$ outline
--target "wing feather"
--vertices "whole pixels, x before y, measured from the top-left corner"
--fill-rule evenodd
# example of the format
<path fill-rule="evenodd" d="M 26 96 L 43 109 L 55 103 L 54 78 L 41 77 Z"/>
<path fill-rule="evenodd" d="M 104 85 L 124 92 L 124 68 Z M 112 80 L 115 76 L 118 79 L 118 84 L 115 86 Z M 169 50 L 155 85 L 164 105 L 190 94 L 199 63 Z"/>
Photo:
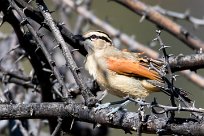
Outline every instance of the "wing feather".
<path fill-rule="evenodd" d="M 118 73 L 121 74 L 127 75 L 130 76 L 142 77 L 150 79 L 155 80 L 161 81 L 161 77 L 160 76 L 157 72 L 153 70 L 149 70 L 146 64 L 142 64 L 141 62 L 137 61 L 130 60 L 123 58 L 110 57 L 106 59 L 108 60 L 107 61 L 108 69 Z"/>

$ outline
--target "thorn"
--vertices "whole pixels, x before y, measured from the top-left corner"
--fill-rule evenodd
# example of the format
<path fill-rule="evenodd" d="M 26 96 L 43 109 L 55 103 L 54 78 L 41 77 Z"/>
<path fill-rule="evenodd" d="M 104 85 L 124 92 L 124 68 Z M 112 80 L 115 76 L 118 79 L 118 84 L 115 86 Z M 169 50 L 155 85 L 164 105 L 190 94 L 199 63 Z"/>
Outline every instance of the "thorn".
<path fill-rule="evenodd" d="M 157 41 L 158 41 L 158 38 L 154 38 L 152 41 L 152 42 Z"/>
<path fill-rule="evenodd" d="M 156 32 L 159 36 L 161 34 L 161 30 L 156 30 Z"/>
<path fill-rule="evenodd" d="M 162 47 L 158 49 L 160 50 L 172 47 L 170 46 L 164 46 L 166 45 L 162 46 Z"/>
<path fill-rule="evenodd" d="M 70 131 L 73 127 L 73 125 L 75 121 L 75 118 L 73 118 L 73 119 L 70 126 Z"/>
<path fill-rule="evenodd" d="M 51 51 L 49 54 L 52 55 L 54 52 Z"/>
<path fill-rule="evenodd" d="M 142 23 L 146 17 L 146 13 L 144 13 L 139 21 L 139 23 Z"/>
<path fill-rule="evenodd" d="M 28 3 L 28 4 L 32 2 L 32 0 L 29 0 Z"/>
<path fill-rule="evenodd" d="M 49 11 L 50 14 L 54 13 L 56 11 L 52 10 L 54 11 Z"/>
<path fill-rule="evenodd" d="M 45 35 L 40 33 L 37 33 L 38 36 L 42 39 Z"/>
<path fill-rule="evenodd" d="M 76 51 L 79 51 L 79 49 L 73 49 L 71 52 L 72 54 Z"/>
<path fill-rule="evenodd" d="M 37 46 L 37 48 L 35 50 L 36 53 L 40 48 L 40 46 Z"/>
<path fill-rule="evenodd" d="M 168 54 L 168 57 L 170 57 L 174 56 L 174 54 Z"/>
<path fill-rule="evenodd" d="M 52 72 L 50 69 L 44 68 L 42 70 L 49 73 L 53 73 Z"/>
<path fill-rule="evenodd" d="M 62 81 L 64 78 L 64 76 L 62 74 L 61 77 Z"/>
<path fill-rule="evenodd" d="M 23 26 L 28 23 L 29 23 L 27 19 L 25 18 L 24 17 L 20 23 L 21 26 Z"/>
<path fill-rule="evenodd" d="M 192 107 L 195 108 L 195 100 L 192 104 Z"/>
<path fill-rule="evenodd" d="M 93 123 L 93 129 L 95 129 L 97 125 L 97 123 Z"/>
<path fill-rule="evenodd" d="M 56 39 L 54 39 L 53 42 L 56 42 Z"/>
<path fill-rule="evenodd" d="M 38 31 L 44 26 L 42 25 L 40 25 L 40 28 L 39 26 Z"/>
<path fill-rule="evenodd" d="M 7 52 L 9 53 L 15 50 L 20 47 L 20 44 L 18 45 L 17 46 L 12 48 L 13 49 L 9 49 L 11 50 Z"/>
<path fill-rule="evenodd" d="M 158 104 L 155 97 L 154 96 L 153 103 L 152 101 L 151 105 L 157 105 Z"/>
<path fill-rule="evenodd" d="M 186 29 L 182 28 L 181 27 L 181 32 L 185 37 L 186 39 L 190 34 Z"/>
<path fill-rule="evenodd" d="M 23 55 L 22 55 L 13 63 L 16 63 L 20 61 L 21 59 L 25 57 L 24 53 Z"/>
<path fill-rule="evenodd" d="M 30 116 L 32 116 L 34 112 L 33 108 L 31 107 L 30 111 L 28 112 L 30 112 Z"/>
<path fill-rule="evenodd" d="M 65 63 L 65 67 L 70 67 L 68 63 Z"/>
<path fill-rule="evenodd" d="M 63 94 L 62 96 L 61 92 L 59 92 L 59 90 L 55 87 L 53 87 L 54 92 L 59 96 L 62 98 L 63 98 Z"/>
<path fill-rule="evenodd" d="M 190 16 L 190 10 L 186 10 L 184 14 L 186 20 L 189 20 L 190 18 L 189 14 Z"/>
<path fill-rule="evenodd" d="M 59 45 L 54 46 L 52 50 L 55 50 L 56 48 L 60 47 L 60 44 L 57 44 Z"/>
<path fill-rule="evenodd" d="M 50 63 L 53 67 L 57 65 L 56 64 L 55 61 L 51 60 Z"/>
<path fill-rule="evenodd" d="M 176 81 L 176 77 L 179 77 L 179 75 L 173 75 L 172 77 L 174 81 Z"/>
<path fill-rule="evenodd" d="M 178 108 L 178 112 L 180 112 L 181 108 L 181 104 L 179 102 Z"/>
<path fill-rule="evenodd" d="M 76 71 L 77 73 L 81 71 L 79 70 L 83 68 L 84 67 L 80 67 L 76 68 Z"/>
<path fill-rule="evenodd" d="M 60 26 L 66 25 L 64 24 L 66 23 L 62 22 L 57 24 Z"/>
<path fill-rule="evenodd" d="M 97 128 L 101 127 L 101 124 L 97 123 L 96 126 L 97 127 L 99 127 Z"/>
<path fill-rule="evenodd" d="M 195 52 L 198 54 L 199 54 L 203 53 L 203 49 L 201 48 L 197 51 Z"/>
<path fill-rule="evenodd" d="M 37 29 L 39 30 L 46 25 L 46 22 L 44 21 L 42 22 L 41 23 L 41 24 L 39 28 Z"/>
<path fill-rule="evenodd" d="M 11 4 L 10 4 L 7 9 L 7 10 L 11 10 L 12 8 Z"/>
<path fill-rule="evenodd" d="M 25 10 L 29 7 L 25 7 L 24 9 L 23 7 L 23 13 L 25 13 Z"/>
<path fill-rule="evenodd" d="M 50 73 L 50 78 L 54 77 L 54 76 L 53 72 L 51 75 Z"/>

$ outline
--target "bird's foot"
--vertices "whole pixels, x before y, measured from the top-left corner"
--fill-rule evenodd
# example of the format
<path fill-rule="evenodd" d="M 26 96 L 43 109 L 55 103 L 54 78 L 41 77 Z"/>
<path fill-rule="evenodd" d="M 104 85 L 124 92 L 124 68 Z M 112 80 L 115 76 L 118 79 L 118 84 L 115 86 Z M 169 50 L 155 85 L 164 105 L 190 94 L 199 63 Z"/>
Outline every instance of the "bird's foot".
<path fill-rule="evenodd" d="M 102 109 L 109 107 L 111 104 L 112 103 L 105 103 L 103 104 L 96 104 L 97 107 L 95 109 L 96 111 Z"/>
<path fill-rule="evenodd" d="M 123 108 L 125 106 L 131 101 L 129 100 L 127 100 L 125 101 L 119 105 L 119 106 L 112 109 L 107 115 L 107 116 L 111 116 L 110 115 L 115 113 L 119 110 Z"/>

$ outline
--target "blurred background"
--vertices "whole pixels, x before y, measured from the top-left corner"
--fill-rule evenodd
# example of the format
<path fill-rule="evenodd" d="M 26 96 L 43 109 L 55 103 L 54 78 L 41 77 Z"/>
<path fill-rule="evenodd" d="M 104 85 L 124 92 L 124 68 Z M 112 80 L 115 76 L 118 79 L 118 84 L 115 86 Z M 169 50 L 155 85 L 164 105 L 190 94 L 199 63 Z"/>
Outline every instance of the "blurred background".
<path fill-rule="evenodd" d="M 122 32 L 127 34 L 132 37 L 137 41 L 157 51 L 161 47 L 157 44 L 154 46 L 151 45 L 151 41 L 156 37 L 156 33 L 157 27 L 152 23 L 146 20 L 141 23 L 139 21 L 142 17 L 137 15 L 123 6 L 120 5 L 112 1 L 102 0 L 92 0 L 90 8 L 90 11 L 102 20 L 106 21 L 116 28 Z M 197 0 L 195 1 L 189 0 L 141 0 L 148 5 L 154 6 L 158 5 L 165 9 L 183 13 L 189 11 L 192 16 L 202 19 L 204 15 L 204 10 L 203 8 L 204 4 L 204 0 Z M 201 88 L 184 77 L 183 77 L 179 72 L 175 74 L 181 75 L 177 79 L 175 83 L 176 87 L 182 88 L 190 93 L 190 98 L 195 101 L 196 107 L 204 108 L 204 88 Z M 161 37 L 163 42 L 167 45 L 172 47 L 167 49 L 169 54 L 174 54 L 175 56 L 181 54 L 187 55 L 197 53 L 192 50 L 187 46 L 170 34 L 164 31 L 162 31 Z M 192 24 L 184 20 L 178 20 L 175 22 L 185 27 L 189 31 L 194 34 L 202 40 L 204 40 L 204 27 L 199 27 L 195 29 Z M 148 97 L 145 101 L 151 102 L 155 96 L 160 104 L 169 104 L 169 98 L 165 95 L 161 93 L 155 93 Z M 78 14 L 72 10 L 69 14 L 66 20 L 69 24 L 68 28 L 74 33 L 74 27 L 77 22 L 77 18 Z M 54 2 L 49 0 L 45 0 L 48 5 L 50 11 L 55 10 L 58 12 L 52 13 L 53 17 L 57 20 L 61 20 L 61 14 L 59 10 L 57 10 L 56 1 Z M 131 134 L 127 134 L 122 130 L 114 129 L 110 129 L 108 136 L 113 136 L 115 135 L 120 136 L 124 135 L 128 136 Z M 89 30 L 96 29 L 100 29 L 87 22 L 83 27 L 79 33 L 82 33 Z M 0 26 L 0 31 L 8 34 L 13 31 L 9 25 L 5 23 L 1 28 Z M 111 95 L 105 97 L 103 102 L 107 102 L 112 101 L 119 100 L 121 99 Z M 137 107 L 133 104 L 129 104 L 127 108 L 131 111 L 137 111 Z M 196 72 L 204 77 L 204 70 L 200 69 Z M 178 116 L 182 116 L 184 114 L 178 113 Z M 120 46 L 120 48 L 125 48 L 125 46 Z M 145 136 L 149 134 L 143 134 Z"/>

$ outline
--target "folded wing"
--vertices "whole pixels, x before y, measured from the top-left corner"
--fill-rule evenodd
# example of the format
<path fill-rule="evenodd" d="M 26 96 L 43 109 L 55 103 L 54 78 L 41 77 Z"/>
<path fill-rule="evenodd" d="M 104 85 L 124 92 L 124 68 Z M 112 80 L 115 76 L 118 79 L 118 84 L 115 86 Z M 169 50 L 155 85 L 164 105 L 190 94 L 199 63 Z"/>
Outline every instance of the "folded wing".
<path fill-rule="evenodd" d="M 123 58 L 109 57 L 108 56 L 107 61 L 108 69 L 118 73 L 121 74 L 123 74 L 129 76 L 139 77 L 146 78 L 148 79 L 161 81 L 161 76 L 156 71 L 152 70 L 150 70 L 147 66 L 149 65 L 143 63 L 139 61 L 135 61 Z"/>

